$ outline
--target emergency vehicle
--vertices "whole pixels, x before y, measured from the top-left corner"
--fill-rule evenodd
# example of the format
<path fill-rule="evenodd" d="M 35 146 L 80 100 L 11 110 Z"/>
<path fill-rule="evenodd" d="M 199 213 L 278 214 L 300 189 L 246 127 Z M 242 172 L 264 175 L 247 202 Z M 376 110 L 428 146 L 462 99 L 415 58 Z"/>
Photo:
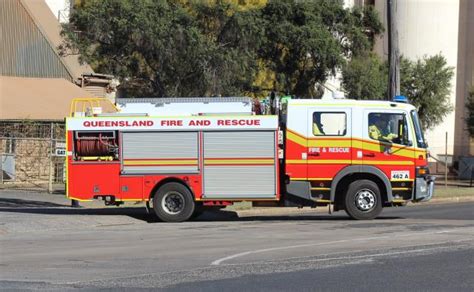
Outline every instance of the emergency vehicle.
<path fill-rule="evenodd" d="M 77 103 L 72 108 L 73 116 L 66 118 L 67 144 L 67 197 L 79 201 L 102 199 L 108 205 L 119 205 L 126 201 L 144 201 L 162 221 L 185 221 L 209 208 L 224 207 L 240 201 L 252 201 L 254 206 L 309 207 L 329 206 L 330 211 L 345 210 L 350 217 L 357 219 L 373 219 L 379 215 L 383 207 L 401 206 L 409 202 L 427 201 L 433 196 L 434 180 L 427 168 L 427 148 L 415 107 L 406 102 L 394 101 L 364 101 L 344 99 L 315 100 L 301 99 L 289 99 L 282 105 L 277 115 L 256 115 L 249 113 L 248 99 L 231 99 L 232 102 L 243 103 L 242 110 L 231 113 L 215 111 L 201 112 L 214 102 L 230 102 L 225 99 L 202 98 L 195 101 L 187 99 L 187 114 L 174 116 L 156 116 L 156 109 L 179 108 L 175 104 L 179 99 L 166 102 L 152 99 L 149 112 L 132 113 L 128 112 L 104 113 L 97 99 L 77 100 L 83 103 L 82 111 L 77 111 Z M 390 132 L 389 138 L 371 136 L 376 119 L 383 119 L 381 132 Z"/>

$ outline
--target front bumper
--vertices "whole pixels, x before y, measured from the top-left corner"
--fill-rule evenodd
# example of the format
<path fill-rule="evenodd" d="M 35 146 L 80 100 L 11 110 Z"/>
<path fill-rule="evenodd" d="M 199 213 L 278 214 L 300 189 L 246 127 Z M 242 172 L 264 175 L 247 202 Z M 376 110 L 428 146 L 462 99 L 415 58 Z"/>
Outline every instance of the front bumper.
<path fill-rule="evenodd" d="M 423 202 L 428 201 L 433 197 L 435 177 L 433 176 L 426 176 L 424 177 L 420 177 L 416 178 L 415 183 L 414 203 L 415 202 Z"/>

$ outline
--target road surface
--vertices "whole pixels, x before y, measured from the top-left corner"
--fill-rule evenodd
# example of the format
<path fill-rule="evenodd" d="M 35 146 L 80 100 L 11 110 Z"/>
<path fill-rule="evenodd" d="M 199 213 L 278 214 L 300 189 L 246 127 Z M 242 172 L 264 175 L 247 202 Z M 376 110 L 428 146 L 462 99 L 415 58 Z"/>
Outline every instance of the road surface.
<path fill-rule="evenodd" d="M 369 221 L 353 221 L 341 212 L 331 215 L 320 212 L 290 212 L 286 215 L 247 215 L 241 219 L 231 212 L 205 215 L 194 222 L 176 223 L 155 222 L 141 207 L 98 209 L 70 209 L 63 198 L 50 200 L 51 196 L 0 191 L 0 289 L 13 290 L 115 290 L 152 290 L 161 289 L 175 291 L 313 291 L 317 290 L 384 291 L 428 290 L 441 291 L 474 291 L 474 202 L 450 204 L 423 204 L 401 208 L 386 208 L 379 219 Z"/>

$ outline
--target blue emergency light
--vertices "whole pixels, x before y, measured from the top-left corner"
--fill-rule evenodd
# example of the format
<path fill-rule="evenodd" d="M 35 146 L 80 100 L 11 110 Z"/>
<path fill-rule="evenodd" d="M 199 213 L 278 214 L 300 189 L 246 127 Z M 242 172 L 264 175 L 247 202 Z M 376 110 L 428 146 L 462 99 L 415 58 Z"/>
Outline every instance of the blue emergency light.
<path fill-rule="evenodd" d="M 407 103 L 409 102 L 407 97 L 402 95 L 398 95 L 394 97 L 393 100 L 395 102 Z"/>

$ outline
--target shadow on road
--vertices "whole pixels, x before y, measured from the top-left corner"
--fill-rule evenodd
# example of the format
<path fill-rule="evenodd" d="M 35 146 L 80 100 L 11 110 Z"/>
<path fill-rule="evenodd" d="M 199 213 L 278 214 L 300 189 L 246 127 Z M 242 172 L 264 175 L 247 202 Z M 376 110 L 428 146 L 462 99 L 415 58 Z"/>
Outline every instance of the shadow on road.
<path fill-rule="evenodd" d="M 4 198 L 0 198 L 0 208 L 25 208 L 30 207 L 28 208 L 35 207 L 66 207 L 67 205 L 58 204 L 49 202 L 41 201 L 37 201 L 20 199 Z"/>
<path fill-rule="evenodd" d="M 37 214 L 54 215 L 84 215 L 107 216 L 128 216 L 132 218 L 150 223 L 159 223 L 160 221 L 152 214 L 148 214 L 144 207 L 119 207 L 91 208 L 71 208 L 70 206 L 48 202 L 37 201 L 17 199 L 10 199 L 0 198 L 0 212 Z M 237 212 L 223 210 L 206 212 L 192 220 L 193 222 L 219 221 L 353 221 L 343 213 L 332 215 L 323 215 L 319 214 L 303 215 L 296 214 L 288 215 L 262 215 L 248 216 L 239 218 Z M 401 217 L 389 216 L 381 216 L 376 220 L 397 219 Z"/>

